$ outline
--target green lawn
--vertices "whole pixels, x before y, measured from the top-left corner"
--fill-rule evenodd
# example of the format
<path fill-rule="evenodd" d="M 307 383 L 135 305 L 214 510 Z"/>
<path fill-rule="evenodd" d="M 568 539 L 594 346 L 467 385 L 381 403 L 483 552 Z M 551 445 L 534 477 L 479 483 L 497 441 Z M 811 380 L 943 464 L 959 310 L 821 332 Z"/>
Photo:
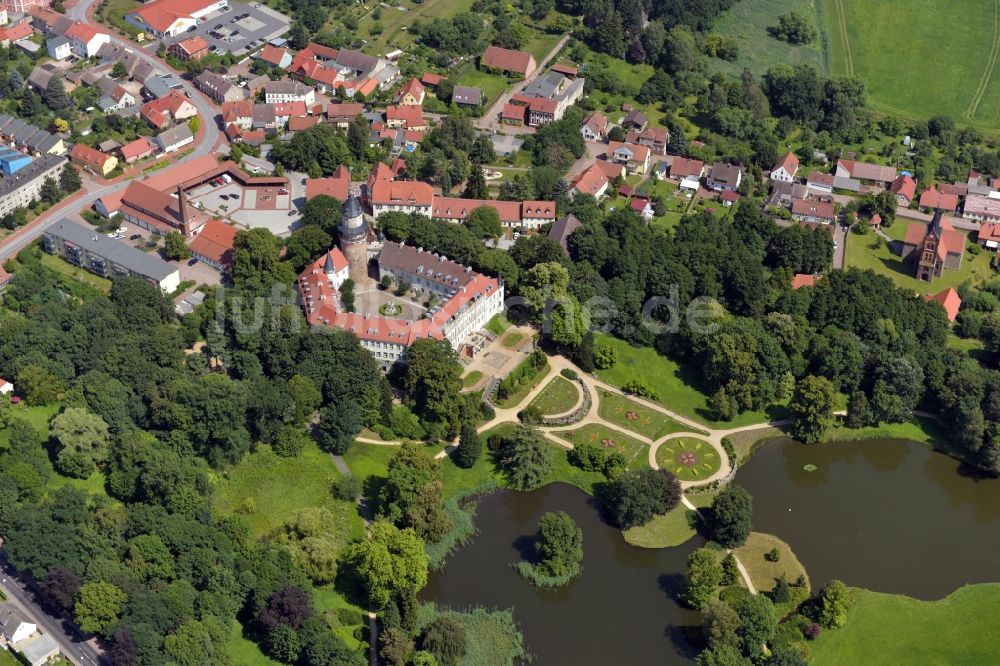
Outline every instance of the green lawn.
<path fill-rule="evenodd" d="M 525 42 L 520 50 L 526 51 L 530 53 L 534 56 L 536 62 L 540 64 L 548 54 L 556 45 L 563 35 L 551 34 L 535 30 L 530 30 L 533 34 Z"/>
<path fill-rule="evenodd" d="M 995 273 L 991 267 L 989 253 L 983 252 L 976 257 L 966 251 L 960 270 L 945 270 L 941 277 L 931 282 L 922 281 L 915 278 L 913 265 L 909 260 L 905 261 L 895 254 L 885 242 L 878 243 L 874 234 L 857 235 L 852 233 L 847 236 L 845 259 L 845 267 L 851 268 L 870 269 L 893 280 L 898 287 L 911 290 L 923 294 L 934 294 L 950 287 L 957 287 L 967 281 L 974 284 L 985 282 L 994 277 Z M 891 234 L 905 233 L 908 221 L 900 218 L 887 230 Z"/>
<path fill-rule="evenodd" d="M 595 345 L 610 345 L 616 349 L 618 361 L 613 368 L 597 371 L 598 378 L 619 388 L 633 378 L 641 378 L 658 393 L 658 402 L 667 408 L 685 416 L 710 425 L 729 428 L 757 423 L 785 416 L 785 410 L 779 406 L 772 408 L 769 413 L 759 412 L 746 412 L 727 422 L 717 422 L 709 417 L 708 398 L 690 383 L 696 373 L 681 367 L 674 361 L 658 354 L 653 348 L 645 347 L 639 348 L 631 346 L 626 342 L 605 334 L 597 334 Z"/>
<path fill-rule="evenodd" d="M 648 458 L 648 446 L 644 443 L 618 431 L 599 424 L 587 424 L 577 429 L 554 432 L 559 437 L 575 444 L 589 443 L 604 447 L 607 450 L 623 454 L 625 458 L 629 469 L 643 469 L 649 467 Z"/>
<path fill-rule="evenodd" d="M 549 416 L 562 414 L 569 411 L 577 404 L 580 394 L 577 384 L 557 374 L 532 401 L 529 405 L 538 407 L 542 415 Z"/>
<path fill-rule="evenodd" d="M 400 9 L 385 5 L 380 5 L 381 17 L 377 22 L 372 14 L 360 21 L 355 36 L 370 40 L 363 50 L 375 55 L 387 53 L 396 48 L 404 49 L 414 42 L 415 36 L 410 34 L 410 28 L 418 21 L 428 21 L 438 17 L 453 16 L 457 13 L 470 10 L 474 0 L 427 0 L 421 3 L 417 3 L 410 0 L 401 0 L 398 4 Z M 380 35 L 372 36 L 371 27 L 377 23 L 383 29 Z"/>
<path fill-rule="evenodd" d="M 307 507 L 326 507 L 334 513 L 344 541 L 363 538 L 364 524 L 352 503 L 334 500 L 331 493 L 331 485 L 340 475 L 329 455 L 321 451 L 314 443 L 310 443 L 299 456 L 287 458 L 278 456 L 265 446 L 216 478 L 216 508 L 224 514 L 248 511 L 247 500 L 252 499 L 252 511 L 248 515 L 253 536 L 258 537 L 268 534 L 293 517 L 296 512 Z"/>
<path fill-rule="evenodd" d="M 626 397 L 598 388 L 599 400 L 599 413 L 602 418 L 618 426 L 641 434 L 655 441 L 665 435 L 677 432 L 691 431 L 690 427 L 686 426 L 663 414 Z"/>
<path fill-rule="evenodd" d="M 821 71 L 824 67 L 822 48 L 822 38 L 818 33 L 815 41 L 805 45 L 792 45 L 769 35 L 768 28 L 777 25 L 777 17 L 795 10 L 816 25 L 816 14 L 812 0 L 741 0 L 716 20 L 713 29 L 734 41 L 738 49 L 738 57 L 732 62 L 716 58 L 708 58 L 709 69 L 737 76 L 747 67 L 758 77 L 775 64 L 795 65 L 804 63 L 811 64 Z"/>
<path fill-rule="evenodd" d="M 22 404 L 10 407 L 10 415 L 15 418 L 19 417 L 25 419 L 37 430 L 47 436 L 49 430 L 48 423 L 51 419 L 60 409 L 62 405 L 58 404 L 39 406 L 28 406 L 23 403 Z M 9 431 L 5 428 L 0 430 L 0 448 L 6 448 L 9 444 Z"/>
<path fill-rule="evenodd" d="M 1000 605 L 1000 584 L 992 583 L 962 587 L 940 601 L 928 601 L 852 588 L 855 604 L 849 612 L 847 626 L 836 630 L 824 631 L 812 645 L 813 664 L 817 666 L 839 666 L 845 664 L 858 664 L 894 666 L 898 664 L 947 664 L 953 666 L 978 666 L 995 662 L 1000 651 L 1000 632 L 990 628 Z"/>
<path fill-rule="evenodd" d="M 498 336 L 502 335 L 512 324 L 505 316 L 503 313 L 499 313 L 492 318 L 486 325 L 485 328 Z"/>
<path fill-rule="evenodd" d="M 635 98 L 643 83 L 652 76 L 654 69 L 651 65 L 645 64 L 640 65 L 627 63 L 626 61 L 588 50 L 585 60 L 588 66 L 603 68 L 621 85 L 621 92 L 613 94 L 595 89 L 588 94 L 608 116 L 611 123 L 616 123 L 626 114 L 620 110 L 623 103 L 630 103 L 645 113 L 651 124 L 662 126 L 665 113 L 659 104 L 642 105 Z"/>
<path fill-rule="evenodd" d="M 46 267 L 69 278 L 83 283 L 105 294 L 109 293 L 111 288 L 111 281 L 76 266 L 70 264 L 61 258 L 47 253 L 41 253 L 41 263 Z"/>
<path fill-rule="evenodd" d="M 708 442 L 691 438 L 680 438 L 667 441 L 660 445 L 656 452 L 656 461 L 660 467 L 672 473 L 681 481 L 696 481 L 708 478 L 717 472 L 721 466 L 721 458 L 719 454 Z"/>
<path fill-rule="evenodd" d="M 788 544 L 773 535 L 756 532 L 752 532 L 744 545 L 734 551 L 744 566 L 758 591 L 770 591 L 774 587 L 776 579 L 783 573 L 789 583 L 794 583 L 800 575 L 805 576 L 808 585 L 808 574 Z M 779 557 L 777 562 L 768 561 L 764 555 L 773 549 L 778 549 Z"/>
<path fill-rule="evenodd" d="M 243 636 L 243 627 L 238 621 L 234 621 L 231 630 L 226 652 L 234 664 L 242 666 L 281 666 L 281 662 L 276 661 L 264 654 L 256 643 Z"/>
<path fill-rule="evenodd" d="M 356 638 L 354 634 L 357 629 L 367 625 L 367 611 L 351 603 L 331 585 L 315 588 L 313 594 L 313 602 L 316 609 L 320 614 L 331 615 L 337 618 L 334 624 L 336 633 L 344 640 L 347 645 L 357 650 L 363 651 L 367 646 Z M 354 621 L 346 622 L 343 619 L 353 617 Z"/>
<path fill-rule="evenodd" d="M 524 382 L 513 390 L 506 398 L 497 402 L 497 405 L 503 408 L 510 408 L 519 405 L 533 388 L 539 385 L 547 376 L 551 371 L 551 366 L 547 363 L 535 376 L 532 380 Z M 528 358 L 522 363 L 530 363 L 532 359 Z"/>
<path fill-rule="evenodd" d="M 476 385 L 483 377 L 483 373 L 478 370 L 474 370 L 462 378 L 462 384 L 463 388 L 469 388 Z"/>
<path fill-rule="evenodd" d="M 1000 129 L 1000 69 L 995 66 L 999 54 L 993 51 L 1000 28 L 994 20 L 995 4 L 978 0 L 915 0 L 904 3 L 893 0 L 819 0 L 829 44 L 829 73 L 835 76 L 856 75 L 866 81 L 870 105 L 877 110 L 912 119 L 947 114 L 959 122 L 990 130 Z"/>
<path fill-rule="evenodd" d="M 511 349 L 515 349 L 522 344 L 526 336 L 524 333 L 516 331 L 511 331 L 501 338 L 501 344 L 506 348 Z"/>
<path fill-rule="evenodd" d="M 102 12 L 99 16 L 103 22 L 134 38 L 141 30 L 135 26 L 125 21 L 124 17 L 126 13 L 137 9 L 141 7 L 143 3 L 133 0 L 106 0 Z"/>
<path fill-rule="evenodd" d="M 503 76 L 486 73 L 476 68 L 475 62 L 468 61 L 457 66 L 448 77 L 454 79 L 454 84 L 469 86 L 481 89 L 485 97 L 484 106 L 488 107 L 498 99 L 512 84 L 513 80 L 509 80 Z"/>
<path fill-rule="evenodd" d="M 631 528 L 622 532 L 626 542 L 634 546 L 649 548 L 658 548 L 675 547 L 683 544 L 696 535 L 696 531 L 691 524 L 694 512 L 688 509 L 681 503 L 675 508 L 666 514 L 656 516 L 644 525 Z"/>

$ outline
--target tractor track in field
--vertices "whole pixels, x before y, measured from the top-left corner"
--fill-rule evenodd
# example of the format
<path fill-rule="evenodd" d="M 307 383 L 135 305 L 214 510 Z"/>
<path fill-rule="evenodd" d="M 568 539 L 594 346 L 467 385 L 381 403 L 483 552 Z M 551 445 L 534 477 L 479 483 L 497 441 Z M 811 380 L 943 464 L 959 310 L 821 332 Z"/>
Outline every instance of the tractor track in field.
<path fill-rule="evenodd" d="M 994 20 L 993 41 L 989 58 L 987 62 L 986 68 L 977 88 L 976 92 L 963 116 L 967 120 L 975 122 L 975 115 L 982 100 L 989 86 L 998 57 L 1000 54 L 1000 0 L 994 0 Z"/>
<path fill-rule="evenodd" d="M 833 0 L 836 8 L 838 31 L 842 40 L 845 62 L 845 75 L 848 77 L 854 77 L 854 72 L 853 57 L 847 28 L 846 15 L 842 0 Z"/>

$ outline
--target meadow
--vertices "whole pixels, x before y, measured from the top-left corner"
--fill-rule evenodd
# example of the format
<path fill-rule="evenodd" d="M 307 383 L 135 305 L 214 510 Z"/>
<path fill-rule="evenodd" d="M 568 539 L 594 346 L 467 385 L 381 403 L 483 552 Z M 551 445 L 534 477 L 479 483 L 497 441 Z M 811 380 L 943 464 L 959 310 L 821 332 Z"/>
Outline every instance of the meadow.
<path fill-rule="evenodd" d="M 804 45 L 792 45 L 772 37 L 767 29 L 777 24 L 777 17 L 795 10 L 817 24 L 817 14 L 813 0 L 743 0 L 721 15 L 713 26 L 713 30 L 732 40 L 738 48 L 738 55 L 734 61 L 726 61 L 716 58 L 709 59 L 709 66 L 711 70 L 739 76 L 744 68 L 748 68 L 756 75 L 761 75 L 774 64 L 785 63 L 790 65 L 811 64 L 822 70 L 824 66 L 821 38 Z"/>

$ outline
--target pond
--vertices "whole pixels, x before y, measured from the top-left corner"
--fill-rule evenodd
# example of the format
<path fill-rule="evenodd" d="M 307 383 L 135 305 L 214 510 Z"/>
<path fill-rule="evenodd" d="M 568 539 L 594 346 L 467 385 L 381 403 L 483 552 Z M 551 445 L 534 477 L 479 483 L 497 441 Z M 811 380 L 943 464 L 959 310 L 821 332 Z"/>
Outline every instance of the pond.
<path fill-rule="evenodd" d="M 687 638 L 702 622 L 699 614 L 680 607 L 674 600 L 688 556 L 701 541 L 696 539 L 679 548 L 652 550 L 629 547 L 618 530 L 604 523 L 592 498 L 574 486 L 554 484 L 532 492 L 501 491 L 481 499 L 475 520 L 481 534 L 449 558 L 443 571 L 432 572 L 421 598 L 452 607 L 512 608 L 536 664 L 618 664 L 626 654 L 630 665 L 686 663 L 697 654 L 698 647 Z M 577 522 L 584 534 L 584 574 L 559 590 L 540 590 L 525 582 L 510 565 L 522 559 L 522 549 L 529 549 L 542 513 L 563 510 Z"/>
<path fill-rule="evenodd" d="M 737 475 L 737 479 L 754 497 L 754 530 L 774 534 L 789 543 L 809 573 L 814 589 L 836 576 L 850 585 L 884 592 L 901 593 L 921 599 L 939 599 L 965 584 L 1000 581 L 1000 480 L 986 479 L 968 471 L 961 463 L 922 444 L 898 440 L 833 443 L 805 446 L 787 438 L 766 444 Z M 805 465 L 816 465 L 816 471 L 805 471 Z"/>

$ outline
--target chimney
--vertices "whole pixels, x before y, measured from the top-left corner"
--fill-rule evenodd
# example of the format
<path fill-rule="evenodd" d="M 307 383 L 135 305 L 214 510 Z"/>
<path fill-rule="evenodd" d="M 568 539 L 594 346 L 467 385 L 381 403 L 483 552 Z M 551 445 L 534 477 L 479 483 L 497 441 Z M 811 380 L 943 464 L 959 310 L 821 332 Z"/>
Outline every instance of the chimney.
<path fill-rule="evenodd" d="M 179 209 L 180 219 L 182 226 L 186 224 L 187 220 L 186 209 L 186 203 L 185 198 L 184 191 L 181 185 L 178 185 L 176 190 L 179 203 Z"/>

